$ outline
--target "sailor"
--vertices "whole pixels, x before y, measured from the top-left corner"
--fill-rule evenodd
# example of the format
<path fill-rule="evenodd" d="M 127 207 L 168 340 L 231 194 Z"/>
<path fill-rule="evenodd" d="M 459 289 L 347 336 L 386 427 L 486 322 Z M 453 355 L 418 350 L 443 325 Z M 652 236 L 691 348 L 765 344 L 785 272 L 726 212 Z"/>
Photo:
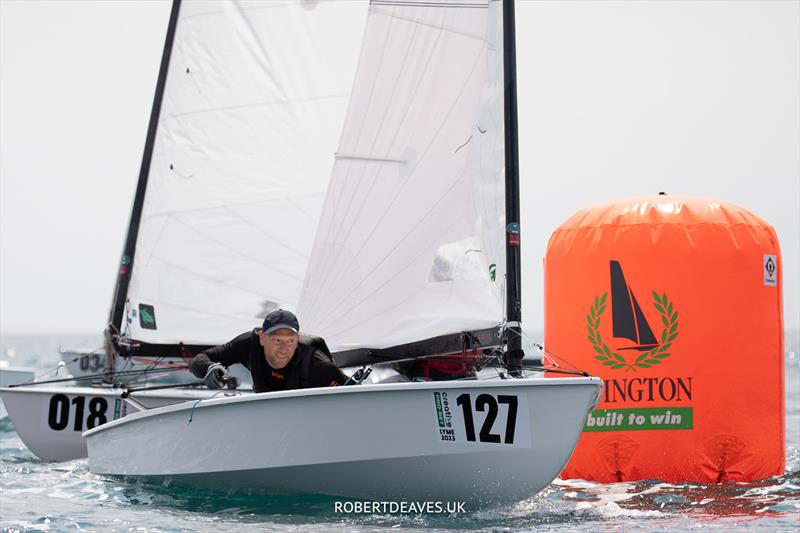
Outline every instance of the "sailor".
<path fill-rule="evenodd" d="M 262 328 L 241 334 L 227 343 L 208 349 L 194 357 L 188 368 L 196 376 L 203 379 L 209 389 L 219 389 L 229 380 L 226 367 L 240 362 L 250 370 L 255 393 L 262 392 L 343 385 L 348 379 L 336 366 L 323 339 L 299 334 L 299 322 L 293 313 L 280 309 L 266 315 Z"/>

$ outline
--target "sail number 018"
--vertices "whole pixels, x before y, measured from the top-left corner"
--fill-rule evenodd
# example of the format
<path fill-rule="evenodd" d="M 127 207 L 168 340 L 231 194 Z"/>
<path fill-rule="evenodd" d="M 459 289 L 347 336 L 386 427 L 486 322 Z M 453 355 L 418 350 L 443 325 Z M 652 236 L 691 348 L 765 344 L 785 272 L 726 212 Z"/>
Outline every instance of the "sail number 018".
<path fill-rule="evenodd" d="M 478 442 L 513 444 L 515 435 L 518 401 L 517 397 L 512 395 L 499 395 L 495 397 L 488 394 L 481 394 L 476 397 L 474 407 L 476 411 L 488 411 L 477 436 Z M 471 396 L 465 392 L 456 398 L 457 405 L 461 407 L 463 411 L 467 441 L 476 442 L 476 436 Z M 499 404 L 506 404 L 508 408 L 504 434 L 502 435 L 491 432 L 497 418 Z"/>
<path fill-rule="evenodd" d="M 88 403 L 88 417 L 86 411 L 86 398 L 82 396 L 76 396 L 70 401 L 69 397 L 63 394 L 54 394 L 49 401 L 48 424 L 50 428 L 56 431 L 64 430 L 69 424 L 71 409 L 74 405 L 74 417 L 73 430 L 78 431 L 83 431 L 84 417 L 86 421 L 86 428 L 90 429 L 107 422 L 106 411 L 109 405 L 104 397 L 93 397 Z"/>

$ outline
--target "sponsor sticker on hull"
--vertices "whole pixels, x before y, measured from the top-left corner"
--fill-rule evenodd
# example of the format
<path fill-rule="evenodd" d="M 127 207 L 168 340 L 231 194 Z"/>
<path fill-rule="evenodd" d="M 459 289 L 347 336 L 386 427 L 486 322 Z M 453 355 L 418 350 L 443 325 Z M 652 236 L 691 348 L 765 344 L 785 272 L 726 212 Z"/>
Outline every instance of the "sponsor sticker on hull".
<path fill-rule="evenodd" d="M 434 434 L 436 440 L 444 445 L 462 446 L 531 448 L 531 431 L 528 413 L 527 395 L 523 392 L 516 392 L 508 394 L 452 390 L 433 392 Z"/>

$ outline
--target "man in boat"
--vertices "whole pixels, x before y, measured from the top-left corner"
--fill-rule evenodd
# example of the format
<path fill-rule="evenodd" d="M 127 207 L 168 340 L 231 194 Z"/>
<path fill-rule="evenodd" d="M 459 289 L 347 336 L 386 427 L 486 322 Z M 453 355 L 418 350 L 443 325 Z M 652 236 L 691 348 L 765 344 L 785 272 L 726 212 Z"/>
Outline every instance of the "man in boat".
<path fill-rule="evenodd" d="M 293 313 L 280 309 L 270 313 L 265 317 L 262 328 L 241 334 L 227 343 L 209 349 L 194 357 L 188 368 L 196 377 L 203 378 L 209 389 L 220 389 L 228 380 L 227 367 L 239 362 L 250 370 L 255 393 L 273 391 L 343 385 L 348 379 L 335 364 L 323 339 L 299 334 L 299 322 Z"/>

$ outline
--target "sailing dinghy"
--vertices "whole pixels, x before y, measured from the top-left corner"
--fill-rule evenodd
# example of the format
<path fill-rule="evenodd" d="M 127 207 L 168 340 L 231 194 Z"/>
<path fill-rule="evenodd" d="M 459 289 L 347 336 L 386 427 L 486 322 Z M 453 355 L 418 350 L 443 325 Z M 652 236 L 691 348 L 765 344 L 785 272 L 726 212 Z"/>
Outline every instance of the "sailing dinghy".
<path fill-rule="evenodd" d="M 245 331 L 273 308 L 296 309 L 303 330 L 325 338 L 339 367 L 368 365 L 447 354 L 502 362 L 493 379 L 375 384 L 223 397 L 141 411 L 86 431 L 90 472 L 188 486 L 372 498 L 432 498 L 487 503 L 522 499 L 547 486 L 568 461 L 587 416 L 599 398 L 601 380 L 589 377 L 534 379 L 522 370 L 518 173 L 513 3 L 484 0 L 372 0 L 368 3 L 295 0 L 268 2 L 182 2 L 174 1 L 141 174 L 115 295 L 109 336 L 117 353 L 199 352 Z M 363 32 L 351 32 L 353 18 L 363 22 Z"/>
<path fill-rule="evenodd" d="M 82 432 L 120 418 L 137 411 L 166 405 L 211 398 L 216 392 L 205 389 L 159 389 L 130 392 L 130 388 L 117 388 L 110 386 L 20 386 L 0 389 L 0 395 L 16 432 L 28 449 L 43 461 L 65 461 L 87 457 L 87 444 Z M 225 390 L 224 394 L 249 394 L 245 392 Z"/>

